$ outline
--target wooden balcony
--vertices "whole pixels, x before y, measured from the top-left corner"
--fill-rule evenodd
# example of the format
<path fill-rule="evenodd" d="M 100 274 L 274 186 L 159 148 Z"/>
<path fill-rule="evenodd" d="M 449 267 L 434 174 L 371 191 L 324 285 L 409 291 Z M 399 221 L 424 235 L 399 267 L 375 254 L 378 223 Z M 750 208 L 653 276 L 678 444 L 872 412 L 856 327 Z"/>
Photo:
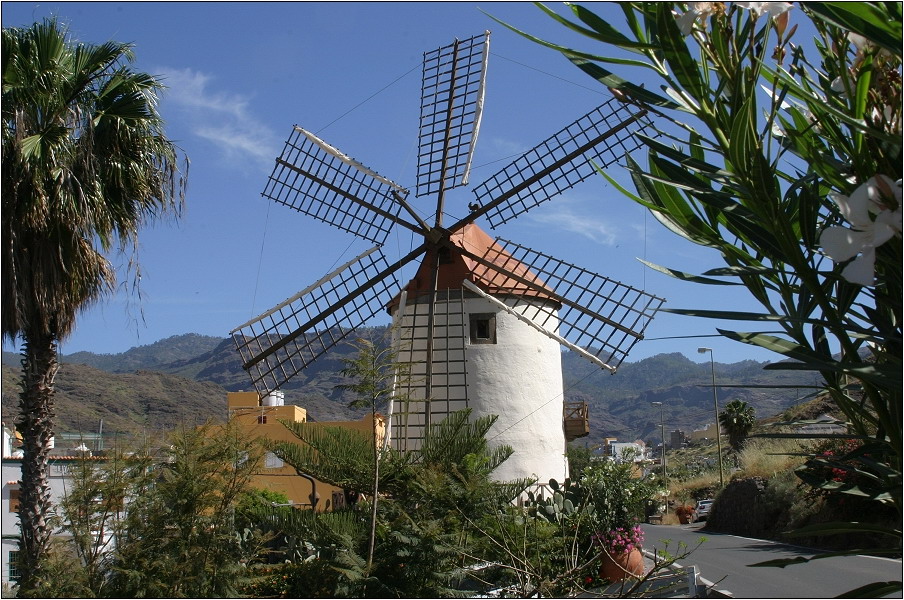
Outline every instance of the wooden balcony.
<path fill-rule="evenodd" d="M 563 425 L 566 441 L 570 442 L 578 438 L 588 436 L 590 431 L 589 422 L 589 407 L 585 401 L 579 401 L 575 402 L 564 402 Z"/>

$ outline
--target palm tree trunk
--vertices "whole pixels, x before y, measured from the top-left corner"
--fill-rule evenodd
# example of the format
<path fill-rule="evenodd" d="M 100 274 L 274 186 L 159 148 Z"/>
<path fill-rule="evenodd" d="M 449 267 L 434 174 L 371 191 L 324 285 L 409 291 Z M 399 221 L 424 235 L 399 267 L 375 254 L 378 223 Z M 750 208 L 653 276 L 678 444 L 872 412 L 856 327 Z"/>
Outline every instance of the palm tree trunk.
<path fill-rule="evenodd" d="M 22 367 L 23 371 L 22 390 L 20 394 L 20 413 L 16 425 L 23 438 L 23 457 L 21 471 L 20 502 L 18 512 L 21 535 L 19 549 L 20 595 L 25 596 L 39 585 L 42 560 L 48 548 L 51 531 L 47 518 L 51 508 L 48 474 L 48 460 L 53 429 L 53 405 L 54 381 L 58 368 L 56 340 L 51 334 L 24 336 Z"/>

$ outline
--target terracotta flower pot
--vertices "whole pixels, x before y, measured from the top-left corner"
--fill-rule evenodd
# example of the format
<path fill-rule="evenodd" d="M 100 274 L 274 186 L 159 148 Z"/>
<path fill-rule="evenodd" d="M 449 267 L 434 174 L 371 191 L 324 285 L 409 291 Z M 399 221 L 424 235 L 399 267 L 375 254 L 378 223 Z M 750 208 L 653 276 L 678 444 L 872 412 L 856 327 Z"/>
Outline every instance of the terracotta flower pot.
<path fill-rule="evenodd" d="M 607 580 L 614 582 L 623 580 L 630 576 L 642 576 L 644 572 L 644 563 L 643 556 L 640 550 L 636 548 L 628 552 L 615 555 L 603 554 L 600 570 L 600 577 Z"/>

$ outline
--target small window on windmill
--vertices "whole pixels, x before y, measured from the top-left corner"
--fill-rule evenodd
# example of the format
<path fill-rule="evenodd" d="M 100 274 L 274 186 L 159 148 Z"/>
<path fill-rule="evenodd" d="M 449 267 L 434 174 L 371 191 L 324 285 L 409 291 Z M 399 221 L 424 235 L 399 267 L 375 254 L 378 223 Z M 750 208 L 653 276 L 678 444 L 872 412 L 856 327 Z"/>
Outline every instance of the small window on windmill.
<path fill-rule="evenodd" d="M 450 264 L 453 262 L 451 252 L 449 248 L 444 246 L 440 246 L 437 251 L 438 260 L 438 264 Z"/>
<path fill-rule="evenodd" d="M 469 315 L 470 321 L 470 343 L 475 344 L 496 344 L 496 315 L 492 313 L 475 313 Z"/>

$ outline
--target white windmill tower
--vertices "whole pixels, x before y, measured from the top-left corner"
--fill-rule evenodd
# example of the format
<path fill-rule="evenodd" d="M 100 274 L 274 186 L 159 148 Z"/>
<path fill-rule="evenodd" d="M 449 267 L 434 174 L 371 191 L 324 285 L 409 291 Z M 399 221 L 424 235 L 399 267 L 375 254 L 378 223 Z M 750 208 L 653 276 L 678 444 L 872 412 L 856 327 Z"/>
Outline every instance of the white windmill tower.
<path fill-rule="evenodd" d="M 443 225 L 446 191 L 466 184 L 481 118 L 489 42 L 488 32 L 424 54 L 416 197 L 435 197 L 435 221 L 430 226 L 408 202 L 408 190 L 371 170 L 299 126 L 294 127 L 264 191 L 265 197 L 378 244 L 282 303 L 232 331 L 233 339 L 261 396 L 281 386 L 384 308 L 393 316 L 400 359 L 412 364 L 412 376 L 403 394 L 408 400 L 391 414 L 390 442 L 400 450 L 417 449 L 429 426 L 455 411 L 469 407 L 474 415 L 494 414 L 499 417 L 490 433 L 492 445 L 510 444 L 516 452 L 494 475 L 503 480 L 535 476 L 542 482 L 566 477 L 561 345 L 614 372 L 664 300 L 508 241 L 490 238 L 474 221 L 484 216 L 493 229 L 568 189 L 640 145 L 634 134 L 644 126 L 645 110 L 610 100 L 527 152 L 478 186 L 468 215 L 447 227 Z M 394 225 L 421 235 L 422 244 L 389 264 L 380 248 Z M 395 273 L 422 257 L 415 277 L 400 292 Z"/>

